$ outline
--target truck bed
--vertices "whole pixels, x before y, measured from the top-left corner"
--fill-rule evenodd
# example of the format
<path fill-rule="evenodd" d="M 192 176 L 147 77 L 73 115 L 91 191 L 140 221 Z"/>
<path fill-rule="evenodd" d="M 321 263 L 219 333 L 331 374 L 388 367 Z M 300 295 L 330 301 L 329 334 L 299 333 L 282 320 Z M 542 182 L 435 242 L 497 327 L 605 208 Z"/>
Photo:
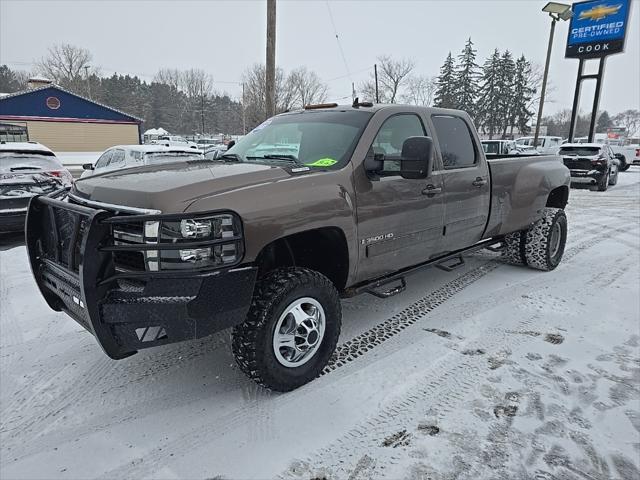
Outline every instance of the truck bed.
<path fill-rule="evenodd" d="M 487 156 L 491 180 L 491 206 L 489 218 L 485 232 L 484 238 L 489 238 L 525 228 L 539 218 L 539 211 L 546 206 L 548 198 L 553 186 L 564 185 L 568 189 L 570 182 L 569 172 L 558 155 L 537 156 L 505 155 Z"/>

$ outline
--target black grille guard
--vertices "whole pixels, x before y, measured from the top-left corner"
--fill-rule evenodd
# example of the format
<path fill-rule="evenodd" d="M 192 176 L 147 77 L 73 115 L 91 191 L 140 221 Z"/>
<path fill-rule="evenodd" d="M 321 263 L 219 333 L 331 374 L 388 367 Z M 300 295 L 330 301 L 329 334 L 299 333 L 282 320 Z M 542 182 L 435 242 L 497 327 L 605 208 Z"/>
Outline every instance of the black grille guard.
<path fill-rule="evenodd" d="M 113 243 L 112 228 L 113 224 L 181 219 L 196 216 L 196 214 L 135 214 L 97 208 L 70 202 L 68 189 L 61 189 L 47 196 L 42 195 L 33 197 L 29 204 L 26 223 L 26 242 L 31 270 L 41 293 L 50 307 L 56 311 L 64 311 L 91 333 L 110 357 L 116 359 L 131 355 L 141 348 L 203 336 L 243 321 L 250 301 L 256 272 L 254 267 L 232 268 L 242 261 L 244 246 L 242 234 L 224 239 L 196 242 L 117 245 Z M 234 242 L 239 248 L 237 262 L 218 268 L 165 271 L 121 271 L 115 269 L 114 254 L 124 251 L 166 250 L 180 248 L 192 248 Z M 158 325 L 168 331 L 173 330 L 169 337 L 142 344 L 143 338 L 137 338 L 132 332 Z M 151 286 L 156 295 L 133 294 L 120 288 L 120 281 L 139 281 Z M 229 286 L 236 291 L 235 299 L 221 306 L 221 298 Z M 179 283 L 186 292 L 178 298 L 171 287 Z M 215 325 L 211 325 L 210 310 L 216 311 L 220 319 Z M 217 211 L 204 214 L 224 213 L 238 215 L 229 211 Z M 154 299 L 158 299 L 157 311 L 153 310 Z M 143 303 L 148 307 L 144 310 L 140 310 Z"/>

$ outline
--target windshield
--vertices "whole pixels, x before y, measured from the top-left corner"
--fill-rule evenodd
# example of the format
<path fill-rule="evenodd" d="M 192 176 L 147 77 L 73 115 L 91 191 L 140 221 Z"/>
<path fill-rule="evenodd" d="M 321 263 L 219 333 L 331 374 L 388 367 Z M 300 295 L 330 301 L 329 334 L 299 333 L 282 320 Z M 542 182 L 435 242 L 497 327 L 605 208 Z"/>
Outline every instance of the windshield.
<path fill-rule="evenodd" d="M 185 152 L 184 153 L 178 152 L 172 153 L 162 152 L 158 152 L 154 153 L 145 153 L 145 164 L 152 165 L 166 163 L 193 161 L 203 160 L 204 158 L 202 154 Z"/>
<path fill-rule="evenodd" d="M 578 156 L 594 156 L 600 153 L 600 147 L 588 147 L 576 146 L 574 147 L 561 147 L 559 152 L 561 155 Z"/>
<path fill-rule="evenodd" d="M 340 168 L 348 162 L 362 132 L 372 115 L 372 112 L 354 111 L 307 111 L 274 117 L 266 121 L 236 143 L 222 158 L 233 158 L 237 161 L 275 164 L 285 162 L 308 166 L 313 168 L 334 169 Z"/>
<path fill-rule="evenodd" d="M 12 169 L 31 170 L 58 170 L 62 168 L 60 163 L 55 156 L 51 155 L 32 153 L 4 152 L 0 152 L 0 170 L 9 171 Z"/>

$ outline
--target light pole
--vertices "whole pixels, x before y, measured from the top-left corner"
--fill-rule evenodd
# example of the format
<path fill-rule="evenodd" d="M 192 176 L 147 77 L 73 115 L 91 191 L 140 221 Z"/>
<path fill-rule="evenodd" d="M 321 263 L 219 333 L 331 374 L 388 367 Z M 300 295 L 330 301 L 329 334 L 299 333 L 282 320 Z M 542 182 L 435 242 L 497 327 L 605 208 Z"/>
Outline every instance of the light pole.
<path fill-rule="evenodd" d="M 540 126 L 545 98 L 547 80 L 555 29 L 555 25 L 558 20 L 567 20 L 571 18 L 573 14 L 570 5 L 554 2 L 548 2 L 542 10 L 543 12 L 547 12 L 552 19 L 548 45 L 545 65 L 541 89 L 540 100 L 534 138 L 534 148 L 538 147 L 538 141 Z"/>

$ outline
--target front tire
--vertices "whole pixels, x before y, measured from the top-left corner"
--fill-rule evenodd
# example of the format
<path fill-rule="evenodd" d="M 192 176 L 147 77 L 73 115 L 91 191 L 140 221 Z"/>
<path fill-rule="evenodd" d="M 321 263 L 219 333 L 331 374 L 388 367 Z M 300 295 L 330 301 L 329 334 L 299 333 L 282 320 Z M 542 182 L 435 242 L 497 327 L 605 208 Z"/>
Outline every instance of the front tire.
<path fill-rule="evenodd" d="M 566 242 L 567 232 L 567 219 L 564 210 L 557 208 L 550 208 L 548 207 L 543 209 L 542 218 L 529 227 L 526 233 L 525 252 L 526 261 L 528 266 L 539 270 L 548 271 L 555 269 L 561 261 L 563 255 Z"/>
<path fill-rule="evenodd" d="M 338 293 L 333 284 L 323 275 L 310 269 L 294 267 L 274 270 L 258 281 L 246 321 L 234 328 L 232 347 L 236 361 L 243 373 L 261 385 L 269 389 L 282 392 L 293 390 L 309 382 L 318 376 L 326 365 L 336 346 L 341 326 L 341 308 Z"/>

